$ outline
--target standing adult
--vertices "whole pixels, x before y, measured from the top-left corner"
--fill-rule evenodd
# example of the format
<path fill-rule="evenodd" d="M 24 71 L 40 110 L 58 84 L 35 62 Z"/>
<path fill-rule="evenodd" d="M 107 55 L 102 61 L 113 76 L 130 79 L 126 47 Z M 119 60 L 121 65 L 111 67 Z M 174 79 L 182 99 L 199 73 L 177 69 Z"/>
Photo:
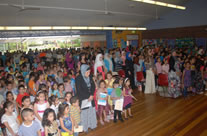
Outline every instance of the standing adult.
<path fill-rule="evenodd" d="M 125 64 L 126 62 L 126 67 L 125 71 L 126 77 L 128 77 L 130 80 L 131 86 L 133 90 L 135 88 L 134 77 L 134 65 L 133 67 L 134 64 L 133 63 L 132 56 L 130 52 L 127 52 L 126 55 L 126 59 Z"/>
<path fill-rule="evenodd" d="M 77 95 L 79 98 L 80 102 L 80 106 L 82 110 L 81 115 L 81 123 L 83 126 L 84 133 L 85 132 L 87 132 L 89 128 L 91 129 L 95 129 L 97 126 L 96 112 L 95 108 L 95 104 L 93 96 L 95 89 L 95 84 L 92 78 L 92 75 L 90 75 L 90 68 L 88 65 L 84 64 L 82 64 L 80 70 L 81 70 L 81 74 L 76 78 L 76 83 Z"/>

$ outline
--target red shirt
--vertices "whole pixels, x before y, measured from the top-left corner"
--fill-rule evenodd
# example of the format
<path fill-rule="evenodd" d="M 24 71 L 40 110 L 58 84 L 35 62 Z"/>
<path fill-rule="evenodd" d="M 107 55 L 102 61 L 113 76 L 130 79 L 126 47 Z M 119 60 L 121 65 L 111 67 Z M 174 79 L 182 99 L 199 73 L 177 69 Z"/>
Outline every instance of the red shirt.
<path fill-rule="evenodd" d="M 25 94 L 18 94 L 17 99 L 16 97 L 16 101 L 21 107 L 22 105 L 22 98 L 25 96 L 29 96 L 29 94 L 27 93 L 23 93 Z"/>

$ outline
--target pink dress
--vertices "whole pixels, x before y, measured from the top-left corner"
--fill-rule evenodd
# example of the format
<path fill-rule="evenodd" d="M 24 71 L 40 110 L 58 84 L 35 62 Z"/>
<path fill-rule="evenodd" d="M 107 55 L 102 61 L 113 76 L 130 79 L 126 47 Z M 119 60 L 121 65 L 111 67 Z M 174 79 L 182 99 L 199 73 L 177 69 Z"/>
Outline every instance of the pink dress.
<path fill-rule="evenodd" d="M 132 104 L 132 97 L 130 96 L 124 96 L 124 106 L 123 104 L 124 108 L 130 104 Z M 130 93 L 129 94 L 129 89 L 125 89 L 125 95 L 129 95 Z"/>

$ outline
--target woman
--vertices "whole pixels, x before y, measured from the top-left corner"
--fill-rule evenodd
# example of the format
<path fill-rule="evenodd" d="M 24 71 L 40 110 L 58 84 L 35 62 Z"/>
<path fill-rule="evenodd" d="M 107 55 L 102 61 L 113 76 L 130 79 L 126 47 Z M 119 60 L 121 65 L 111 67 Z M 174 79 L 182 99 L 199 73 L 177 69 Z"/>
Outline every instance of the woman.
<path fill-rule="evenodd" d="M 126 77 L 128 77 L 130 80 L 131 86 L 133 90 L 135 88 L 134 77 L 134 70 L 133 61 L 131 57 L 131 53 L 129 52 L 127 52 L 126 57 L 126 62 L 125 60 L 126 67 L 125 71 Z"/>
<path fill-rule="evenodd" d="M 104 63 L 108 73 L 109 71 L 113 72 L 113 65 L 112 60 L 107 52 L 106 54 L 105 52 L 104 59 Z"/>
<path fill-rule="evenodd" d="M 80 102 L 80 106 L 82 110 L 81 115 L 81 123 L 83 126 L 84 133 L 88 131 L 88 128 L 94 129 L 97 127 L 97 123 L 96 114 L 95 105 L 93 96 L 95 89 L 95 84 L 93 80 L 91 75 L 90 74 L 90 68 L 88 65 L 84 64 L 82 64 L 81 67 L 81 73 L 76 79 L 76 83 L 77 95 L 79 98 Z"/>
<path fill-rule="evenodd" d="M 94 74 L 96 78 L 98 74 L 96 73 L 100 73 L 102 76 L 104 81 L 105 79 L 105 71 L 104 73 L 105 69 L 104 62 L 103 63 L 103 58 L 102 54 L 98 54 L 96 57 L 95 63 L 94 66 Z"/>
<path fill-rule="evenodd" d="M 153 58 L 148 56 L 148 58 L 147 56 L 145 61 L 146 75 L 146 81 L 145 92 L 146 94 L 155 93 L 156 91 L 155 86 L 155 82 L 154 69 L 154 65 Z"/>
<path fill-rule="evenodd" d="M 74 69 L 74 62 L 72 56 L 73 55 L 69 53 L 69 50 L 66 55 L 66 63 L 68 68 L 70 69 Z"/>

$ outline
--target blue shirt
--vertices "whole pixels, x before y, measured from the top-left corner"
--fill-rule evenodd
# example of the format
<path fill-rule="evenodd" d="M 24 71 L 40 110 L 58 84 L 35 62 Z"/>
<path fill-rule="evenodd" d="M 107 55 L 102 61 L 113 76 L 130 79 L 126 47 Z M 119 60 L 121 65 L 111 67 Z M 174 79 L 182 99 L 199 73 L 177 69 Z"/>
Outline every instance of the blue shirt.
<path fill-rule="evenodd" d="M 72 123 L 70 119 L 70 116 L 69 116 L 65 118 L 63 118 L 64 127 L 68 129 L 68 130 L 72 130 Z M 65 130 L 61 128 L 61 132 L 67 132 Z"/>
<path fill-rule="evenodd" d="M 38 136 L 38 133 L 36 132 L 40 131 L 41 128 L 39 123 L 36 121 L 32 121 L 32 124 L 30 126 L 26 126 L 23 122 L 22 124 L 19 128 L 18 133 L 19 136 Z"/>

